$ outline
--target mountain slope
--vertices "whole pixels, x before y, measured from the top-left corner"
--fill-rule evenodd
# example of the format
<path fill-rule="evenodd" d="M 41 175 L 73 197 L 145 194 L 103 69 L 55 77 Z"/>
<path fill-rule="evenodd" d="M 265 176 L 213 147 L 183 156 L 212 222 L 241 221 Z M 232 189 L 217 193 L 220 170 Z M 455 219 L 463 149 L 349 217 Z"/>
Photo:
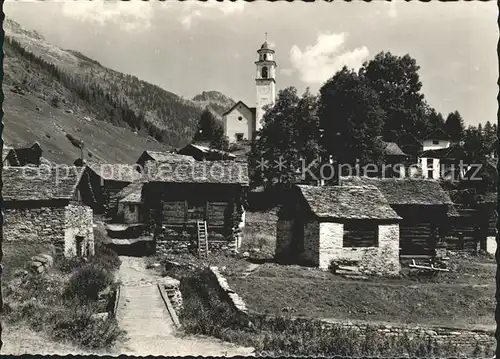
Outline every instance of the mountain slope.
<path fill-rule="evenodd" d="M 140 80 L 134 76 L 123 74 L 104 67 L 97 62 L 75 51 L 61 49 L 45 41 L 41 35 L 35 32 L 24 30 L 19 24 L 7 19 L 4 24 L 6 35 L 5 49 L 6 55 L 6 80 L 4 85 L 20 87 L 23 91 L 40 99 L 55 107 L 61 106 L 70 107 L 74 112 L 88 113 L 97 120 L 104 121 L 147 135 L 151 135 L 164 144 L 179 147 L 190 142 L 202 109 L 207 105 L 217 112 L 224 111 L 224 101 L 228 102 L 233 101 L 221 94 L 213 106 L 210 101 L 194 101 L 186 100 L 175 94 L 164 90 L 159 87 Z"/>
<path fill-rule="evenodd" d="M 218 114 L 222 116 L 223 113 L 233 106 L 236 102 L 232 99 L 225 95 L 217 91 L 204 91 L 200 94 L 196 95 L 193 99 L 193 101 L 203 107 L 209 107 Z"/>
<path fill-rule="evenodd" d="M 60 49 L 45 41 L 40 34 L 22 29 L 20 25 L 7 19 L 4 26 L 6 32 L 3 87 L 5 95 L 4 107 L 5 115 L 4 119 L 5 127 L 3 138 L 7 145 L 23 142 L 39 141 L 44 151 L 43 156 L 52 161 L 62 163 L 71 163 L 80 156 L 80 149 L 72 145 L 67 136 L 82 140 L 84 144 L 84 158 L 108 162 L 134 163 L 143 150 L 164 150 L 184 145 L 190 141 L 202 109 L 207 106 L 218 112 L 225 110 L 224 105 L 233 101 L 221 94 L 204 97 L 198 101 L 190 101 L 134 77 L 105 68 L 97 62 L 75 51 Z"/>

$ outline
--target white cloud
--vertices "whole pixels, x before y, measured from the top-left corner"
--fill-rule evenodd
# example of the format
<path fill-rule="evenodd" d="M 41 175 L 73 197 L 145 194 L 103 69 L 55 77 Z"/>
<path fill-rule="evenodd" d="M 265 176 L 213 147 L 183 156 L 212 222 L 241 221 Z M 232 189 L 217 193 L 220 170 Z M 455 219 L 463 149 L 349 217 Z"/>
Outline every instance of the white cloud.
<path fill-rule="evenodd" d="M 290 53 L 290 60 L 295 70 L 299 72 L 302 81 L 311 84 L 323 82 L 332 76 L 344 66 L 358 69 L 369 55 L 369 51 L 365 46 L 349 51 L 344 51 L 345 33 L 335 34 L 324 34 L 320 33 L 317 37 L 316 43 L 312 45 L 307 46 L 303 52 L 297 45 L 292 46 Z"/>
<path fill-rule="evenodd" d="M 231 2 L 226 1 L 223 3 L 212 1 L 202 2 L 194 1 L 183 3 L 184 8 L 183 9 L 180 21 L 183 27 L 187 30 L 191 28 L 195 24 L 196 20 L 205 17 L 215 16 L 219 15 L 226 16 L 242 12 L 245 4 L 243 1 Z"/>
<path fill-rule="evenodd" d="M 153 5 L 147 2 L 141 1 L 125 1 L 95 0 L 94 1 L 64 2 L 62 8 L 63 13 L 65 16 L 77 19 L 81 21 L 102 25 L 108 22 L 114 22 L 120 25 L 121 29 L 131 30 L 147 29 L 151 27 L 151 19 L 154 13 Z M 165 3 L 161 3 L 162 8 L 170 5 Z"/>
<path fill-rule="evenodd" d="M 286 76 L 290 76 L 294 71 L 294 69 L 288 68 L 282 68 L 281 70 L 280 68 L 280 73 Z"/>

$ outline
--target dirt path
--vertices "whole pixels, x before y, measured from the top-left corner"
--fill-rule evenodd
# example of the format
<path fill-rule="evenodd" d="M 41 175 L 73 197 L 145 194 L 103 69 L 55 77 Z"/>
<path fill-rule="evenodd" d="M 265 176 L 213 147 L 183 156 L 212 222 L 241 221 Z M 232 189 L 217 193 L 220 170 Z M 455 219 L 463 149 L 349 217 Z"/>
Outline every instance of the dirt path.
<path fill-rule="evenodd" d="M 253 349 L 237 347 L 229 343 L 225 343 L 216 339 L 190 336 L 175 336 L 175 328 L 168 312 L 160 296 L 156 283 L 159 278 L 153 271 L 146 269 L 146 264 L 144 258 L 126 257 L 120 257 L 122 264 L 118 273 L 119 279 L 122 283 L 119 307 L 117 313 L 117 319 L 120 327 L 127 331 L 127 340 L 117 345 L 113 351 L 121 354 L 134 355 L 169 355 L 182 356 L 187 355 L 220 356 L 251 355 Z"/>

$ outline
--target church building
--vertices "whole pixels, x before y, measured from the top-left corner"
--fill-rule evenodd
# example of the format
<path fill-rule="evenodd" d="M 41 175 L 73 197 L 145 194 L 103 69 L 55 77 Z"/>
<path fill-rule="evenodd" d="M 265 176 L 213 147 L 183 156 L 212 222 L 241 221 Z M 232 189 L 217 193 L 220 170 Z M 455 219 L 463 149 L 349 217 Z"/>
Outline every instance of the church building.
<path fill-rule="evenodd" d="M 274 60 L 274 50 L 270 48 L 266 39 L 258 51 L 258 60 L 255 62 L 256 66 L 256 98 L 255 107 L 251 107 L 241 101 L 237 102 L 236 104 L 223 114 L 224 132 L 230 142 L 232 143 L 245 140 L 250 141 L 254 139 L 255 132 L 260 130 L 262 125 L 261 120 L 265 112 L 265 106 L 270 105 L 274 105 L 276 96 L 275 82 L 275 73 L 276 63 Z"/>

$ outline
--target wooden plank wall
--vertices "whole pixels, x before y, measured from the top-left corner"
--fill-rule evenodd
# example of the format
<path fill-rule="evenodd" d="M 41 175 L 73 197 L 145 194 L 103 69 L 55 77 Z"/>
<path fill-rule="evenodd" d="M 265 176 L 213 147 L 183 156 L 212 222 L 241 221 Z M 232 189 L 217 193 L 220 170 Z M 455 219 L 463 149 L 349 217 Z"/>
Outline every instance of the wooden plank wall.
<path fill-rule="evenodd" d="M 457 208 L 460 217 L 450 219 L 450 223 L 446 238 L 447 248 L 448 250 L 457 251 L 467 251 L 469 252 L 479 250 L 478 245 L 481 241 L 481 234 L 480 227 L 481 225 L 478 211 L 473 209 L 467 209 Z"/>
<path fill-rule="evenodd" d="M 377 246 L 378 242 L 378 231 L 377 227 L 371 228 L 356 228 L 353 226 L 344 226 L 343 247 L 372 247 Z"/>
<path fill-rule="evenodd" d="M 434 253 L 437 241 L 437 226 L 431 223 L 414 223 L 403 221 L 400 225 L 400 239 L 401 255 L 431 255 Z"/>

